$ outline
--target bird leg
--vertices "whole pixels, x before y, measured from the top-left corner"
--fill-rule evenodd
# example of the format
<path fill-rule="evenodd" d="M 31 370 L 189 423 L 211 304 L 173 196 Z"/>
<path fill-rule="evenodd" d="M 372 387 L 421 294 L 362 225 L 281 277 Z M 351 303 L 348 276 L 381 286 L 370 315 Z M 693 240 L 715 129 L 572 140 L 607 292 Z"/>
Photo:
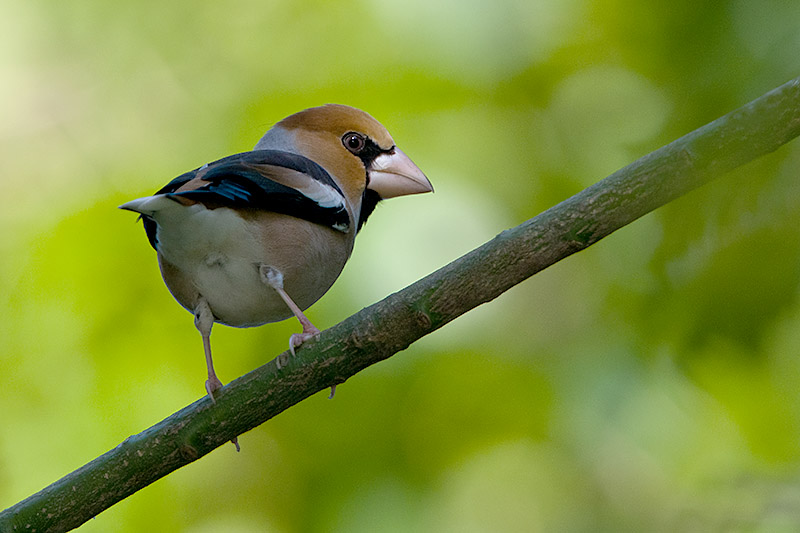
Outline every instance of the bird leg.
<path fill-rule="evenodd" d="M 213 402 L 216 402 L 213 393 L 222 387 L 222 383 L 218 378 L 214 369 L 211 350 L 210 337 L 212 327 L 214 321 L 212 312 L 206 300 L 201 297 L 194 311 L 195 325 L 202 337 L 208 373 L 208 378 L 205 384 L 206 391 Z"/>
<path fill-rule="evenodd" d="M 291 334 L 289 342 L 289 348 L 292 355 L 295 356 L 295 349 L 307 340 L 320 334 L 320 330 L 314 326 L 285 291 L 283 285 L 283 276 L 281 272 L 275 268 L 267 265 L 261 264 L 259 268 L 259 273 L 262 281 L 274 289 L 284 301 L 292 312 L 300 322 L 303 328 L 303 332 L 298 334 Z"/>
<path fill-rule="evenodd" d="M 214 322 L 213 314 L 206 300 L 201 297 L 195 309 L 194 315 L 195 319 L 195 325 L 202 337 L 204 349 L 208 372 L 208 378 L 205 384 L 206 390 L 213 403 L 216 403 L 213 393 L 222 387 L 223 385 L 216 375 L 213 365 L 211 350 L 210 339 L 211 330 Z M 229 442 L 234 444 L 237 452 L 240 451 L 240 447 L 237 436 Z"/>
<path fill-rule="evenodd" d="M 289 346 L 292 356 L 296 355 L 294 350 L 307 340 L 318 335 L 321 331 L 313 325 L 286 292 L 283 286 L 283 276 L 281 272 L 275 268 L 261 263 L 259 269 L 259 273 L 262 281 L 271 287 L 276 291 L 299 321 L 303 327 L 303 332 L 298 334 L 291 334 L 289 342 Z M 329 399 L 333 398 L 335 393 L 336 385 L 332 385 Z"/>

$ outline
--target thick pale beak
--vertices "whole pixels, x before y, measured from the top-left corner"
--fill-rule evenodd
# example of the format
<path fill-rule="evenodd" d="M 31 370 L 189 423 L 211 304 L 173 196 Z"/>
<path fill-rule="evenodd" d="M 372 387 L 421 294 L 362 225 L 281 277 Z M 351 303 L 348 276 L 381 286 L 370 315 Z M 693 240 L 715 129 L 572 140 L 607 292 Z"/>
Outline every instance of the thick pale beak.
<path fill-rule="evenodd" d="M 433 186 L 424 174 L 403 151 L 395 147 L 392 152 L 379 155 L 371 164 L 369 170 L 370 179 L 368 188 L 378 193 L 382 199 L 405 195 L 433 192 Z"/>

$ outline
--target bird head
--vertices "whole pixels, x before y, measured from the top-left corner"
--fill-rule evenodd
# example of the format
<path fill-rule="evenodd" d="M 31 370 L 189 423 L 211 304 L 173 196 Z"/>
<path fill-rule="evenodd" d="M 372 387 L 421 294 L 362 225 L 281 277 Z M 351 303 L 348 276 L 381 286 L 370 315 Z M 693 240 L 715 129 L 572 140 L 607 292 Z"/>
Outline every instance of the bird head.
<path fill-rule="evenodd" d="M 433 187 L 425 175 L 395 143 L 386 128 L 366 112 L 345 105 L 330 104 L 304 110 L 289 116 L 277 123 L 259 141 L 255 149 L 283 150 L 305 156 L 325 168 L 341 188 L 352 210 L 358 217 L 358 229 L 362 226 L 379 201 L 399 196 L 433 191 Z"/>

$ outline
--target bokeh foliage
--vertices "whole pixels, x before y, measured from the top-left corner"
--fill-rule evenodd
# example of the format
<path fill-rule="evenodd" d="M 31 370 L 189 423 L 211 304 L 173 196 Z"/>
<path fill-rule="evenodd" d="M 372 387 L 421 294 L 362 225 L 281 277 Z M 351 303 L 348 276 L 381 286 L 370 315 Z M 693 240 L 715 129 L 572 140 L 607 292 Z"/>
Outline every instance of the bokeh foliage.
<path fill-rule="evenodd" d="M 790 2 L 569 0 L 433 2 L 134 2 L 4 0 L 0 22 L 0 169 L 2 173 L 0 261 L 0 508 L 13 504 L 203 394 L 204 367 L 200 342 L 191 320 L 166 291 L 141 228 L 115 205 L 153 191 L 184 170 L 252 146 L 266 127 L 293 111 L 328 101 L 365 108 L 384 123 L 436 186 L 437 194 L 392 201 L 371 218 L 340 281 L 308 314 L 319 327 L 328 326 L 639 157 L 797 75 L 800 11 Z M 124 501 L 85 525 L 85 531 L 381 531 L 682 530 L 791 528 L 800 524 L 800 181 L 800 148 L 793 144 L 638 221 L 343 384 L 333 402 L 317 395 L 241 438 L 242 454 L 225 447 Z M 289 321 L 246 331 L 216 326 L 213 337 L 219 375 L 227 382 L 279 353 L 297 324 Z"/>

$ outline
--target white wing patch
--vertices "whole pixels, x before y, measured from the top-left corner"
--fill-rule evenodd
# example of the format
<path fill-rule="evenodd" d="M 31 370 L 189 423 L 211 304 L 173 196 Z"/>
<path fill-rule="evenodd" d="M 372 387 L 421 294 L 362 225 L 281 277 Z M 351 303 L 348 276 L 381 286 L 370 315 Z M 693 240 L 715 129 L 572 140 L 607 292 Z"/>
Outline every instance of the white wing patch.
<path fill-rule="evenodd" d="M 322 207 L 327 208 L 336 208 L 345 207 L 345 201 L 343 196 L 336 190 L 330 186 L 313 179 L 309 179 L 306 186 L 300 187 L 294 187 L 301 193 Z"/>

